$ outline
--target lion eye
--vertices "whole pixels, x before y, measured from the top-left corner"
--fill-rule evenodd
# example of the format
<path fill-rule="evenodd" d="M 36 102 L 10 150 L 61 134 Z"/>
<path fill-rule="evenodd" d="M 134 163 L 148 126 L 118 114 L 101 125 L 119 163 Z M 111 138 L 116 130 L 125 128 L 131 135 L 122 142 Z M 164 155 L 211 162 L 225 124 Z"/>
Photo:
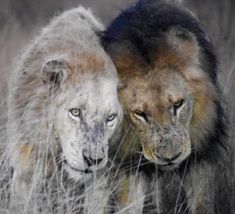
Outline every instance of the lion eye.
<path fill-rule="evenodd" d="M 136 117 L 141 120 L 143 121 L 144 119 L 144 122 L 149 122 L 148 118 L 146 114 L 147 113 L 145 113 L 141 111 L 137 111 L 139 110 L 133 112 L 133 113 L 135 116 Z"/>
<path fill-rule="evenodd" d="M 81 112 L 80 109 L 77 108 L 73 108 L 69 110 L 70 114 L 75 117 L 79 117 Z"/>
<path fill-rule="evenodd" d="M 177 111 L 184 103 L 184 99 L 182 99 L 174 103 L 173 104 L 173 114 L 176 115 Z"/>
<path fill-rule="evenodd" d="M 107 122 L 112 122 L 117 116 L 117 114 L 111 114 L 111 115 L 107 117 L 106 122 L 109 123 Z"/>

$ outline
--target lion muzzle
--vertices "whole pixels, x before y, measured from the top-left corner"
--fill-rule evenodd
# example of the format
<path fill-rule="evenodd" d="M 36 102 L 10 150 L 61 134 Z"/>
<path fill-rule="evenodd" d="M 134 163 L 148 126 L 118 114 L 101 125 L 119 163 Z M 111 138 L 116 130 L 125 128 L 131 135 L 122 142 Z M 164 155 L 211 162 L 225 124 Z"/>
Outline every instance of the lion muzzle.
<path fill-rule="evenodd" d="M 106 145 L 94 144 L 96 145 L 89 145 L 89 147 L 83 149 L 83 153 L 82 151 L 84 162 L 87 166 L 88 167 L 97 166 L 95 167 L 101 168 L 105 165 L 106 165 L 108 153 L 108 146 Z"/>

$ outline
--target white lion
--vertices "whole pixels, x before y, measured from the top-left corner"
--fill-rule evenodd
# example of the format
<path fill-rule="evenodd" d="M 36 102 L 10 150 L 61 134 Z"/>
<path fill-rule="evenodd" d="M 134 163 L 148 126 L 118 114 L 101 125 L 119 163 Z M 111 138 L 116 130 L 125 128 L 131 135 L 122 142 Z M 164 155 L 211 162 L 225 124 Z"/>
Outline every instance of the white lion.
<path fill-rule="evenodd" d="M 105 166 L 108 159 L 108 142 L 119 125 L 122 118 L 122 110 L 117 97 L 117 90 L 118 80 L 115 67 L 101 46 L 97 34 L 105 28 L 98 22 L 89 10 L 80 7 L 68 11 L 57 17 L 49 24 L 23 54 L 16 64 L 12 77 L 12 82 L 10 86 L 9 100 L 8 144 L 7 153 L 14 171 L 13 176 L 13 185 L 15 193 L 24 194 L 29 193 L 28 186 L 39 177 L 44 178 L 52 175 L 59 163 L 64 168 L 69 177 L 76 181 L 80 180 Z"/>

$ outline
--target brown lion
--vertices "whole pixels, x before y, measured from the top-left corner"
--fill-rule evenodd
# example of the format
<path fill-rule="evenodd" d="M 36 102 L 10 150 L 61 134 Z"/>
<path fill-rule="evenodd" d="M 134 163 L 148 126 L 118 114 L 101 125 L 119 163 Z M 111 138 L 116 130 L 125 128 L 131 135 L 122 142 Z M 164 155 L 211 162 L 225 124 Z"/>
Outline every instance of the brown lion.
<path fill-rule="evenodd" d="M 110 54 L 117 68 L 121 82 L 119 93 L 120 100 L 125 110 L 125 122 L 122 134 L 125 138 L 114 146 L 115 150 L 121 147 L 118 164 L 122 158 L 122 167 L 124 171 L 129 162 L 133 165 L 127 174 L 122 177 L 120 187 L 116 193 L 119 209 L 131 212 L 135 209 L 141 213 L 189 213 L 198 214 L 231 213 L 229 192 L 227 188 L 225 159 L 227 153 L 225 118 L 221 102 L 222 97 L 217 80 L 217 60 L 212 46 L 196 17 L 180 4 L 161 0 L 140 0 L 137 4 L 122 12 L 109 26 L 103 40 L 106 49 Z M 131 197 L 138 195 L 139 190 L 143 191 L 145 198 L 133 201 Z M 139 153 L 143 153 L 142 164 L 138 162 Z M 126 134 L 127 127 L 130 131 Z M 133 170 L 135 166 L 137 171 Z"/>

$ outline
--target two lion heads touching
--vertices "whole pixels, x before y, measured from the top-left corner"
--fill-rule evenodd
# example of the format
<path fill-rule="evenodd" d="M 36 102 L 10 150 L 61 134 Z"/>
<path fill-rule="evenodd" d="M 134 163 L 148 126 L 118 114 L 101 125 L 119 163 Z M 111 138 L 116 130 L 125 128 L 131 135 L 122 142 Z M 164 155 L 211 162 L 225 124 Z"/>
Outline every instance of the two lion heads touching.
<path fill-rule="evenodd" d="M 112 213 L 116 212 L 131 213 L 230 213 L 229 195 L 226 191 L 228 182 L 225 173 L 217 173 L 225 169 L 227 151 L 225 119 L 221 101 L 222 97 L 217 80 L 217 60 L 212 46 L 196 17 L 180 3 L 160 0 L 140 0 L 119 15 L 107 29 L 87 10 L 81 7 L 70 10 L 55 18 L 51 22 L 25 51 L 16 63 L 9 94 L 8 119 L 8 145 L 5 153 L 13 169 L 11 198 L 29 199 L 32 192 L 41 192 L 44 186 L 51 178 L 75 185 L 72 192 L 79 192 L 73 202 L 73 209 L 78 204 L 76 213 Z M 104 183 L 97 189 L 96 199 L 100 204 L 99 209 L 89 208 L 90 196 L 94 197 L 95 193 L 87 193 L 100 181 Z M 70 213 L 68 209 L 64 205 L 64 213 Z"/>

